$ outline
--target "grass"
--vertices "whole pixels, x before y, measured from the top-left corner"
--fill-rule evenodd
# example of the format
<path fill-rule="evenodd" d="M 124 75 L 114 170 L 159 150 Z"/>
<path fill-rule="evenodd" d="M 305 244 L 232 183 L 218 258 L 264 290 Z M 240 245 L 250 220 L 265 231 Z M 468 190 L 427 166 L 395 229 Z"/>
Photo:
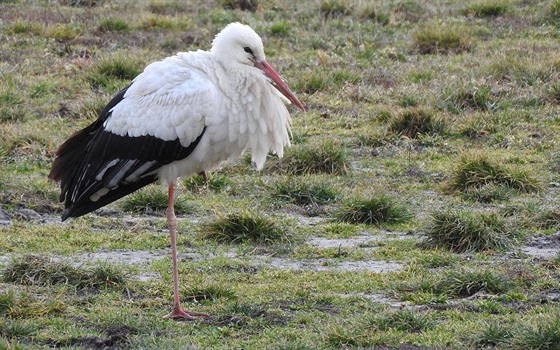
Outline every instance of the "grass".
<path fill-rule="evenodd" d="M 446 125 L 444 119 L 436 115 L 436 112 L 421 108 L 412 108 L 404 111 L 396 118 L 392 122 L 389 128 L 389 131 L 398 135 L 399 136 L 404 136 L 410 138 L 416 138 L 420 135 L 436 135 L 444 133 Z"/>
<path fill-rule="evenodd" d="M 460 113 L 468 110 L 491 111 L 495 111 L 501 108 L 502 99 L 493 92 L 490 86 L 472 86 L 470 83 L 468 86 L 448 88 L 443 92 L 442 100 L 443 100 L 442 108 L 453 113 Z"/>
<path fill-rule="evenodd" d="M 560 18 L 560 2 L 557 0 L 550 2 L 550 6 L 548 10 L 550 19 L 554 23 L 558 23 L 558 19 Z"/>
<path fill-rule="evenodd" d="M 206 177 L 199 175 L 193 176 L 184 180 L 183 184 L 187 190 L 188 190 L 192 193 L 199 193 L 204 191 L 209 190 L 213 192 L 220 192 L 226 189 L 233 184 L 231 180 L 227 175 L 223 174 L 211 174 Z"/>
<path fill-rule="evenodd" d="M 34 335 L 37 331 L 37 326 L 22 321 L 16 320 L 8 321 L 0 325 L 0 334 L 3 339 L 25 338 Z"/>
<path fill-rule="evenodd" d="M 249 211 L 242 211 L 240 212 L 223 215 L 212 222 L 206 225 L 205 236 L 221 243 L 253 243 L 272 244 L 278 242 L 285 242 L 290 240 L 290 232 L 285 228 L 280 226 L 280 224 L 271 218 L 265 215 Z"/>
<path fill-rule="evenodd" d="M 220 0 L 113 2 L 98 0 L 63 0 L 54 2 L 0 1 L 0 159 L 0 349 L 97 348 L 158 349 L 195 348 L 230 349 L 441 348 L 464 349 L 484 348 L 511 349 L 556 348 L 559 307 L 557 295 L 560 258 L 557 252 L 560 119 L 559 1 L 349 1 L 343 0 L 277 1 Z M 166 189 L 154 184 L 94 213 L 60 223 L 59 186 L 46 178 L 56 149 L 71 133 L 90 124 L 109 100 L 148 64 L 181 51 L 207 50 L 219 29 L 233 21 L 248 23 L 262 36 L 267 60 L 308 108 L 302 113 L 291 106 L 293 139 L 282 160 L 271 154 L 263 171 L 252 168 L 249 154 L 212 172 L 178 181 L 175 207 L 178 214 L 179 287 L 185 309 L 211 314 L 193 322 L 175 322 L 160 319 L 172 306 L 169 242 L 164 212 L 167 205 Z"/>
<path fill-rule="evenodd" d="M 126 280 L 125 274 L 115 267 L 108 265 L 99 265 L 92 268 L 84 269 L 80 269 L 73 266 L 68 263 L 55 261 L 47 257 L 35 255 L 25 255 L 9 264 L 4 270 L 2 274 L 2 278 L 3 282 L 25 285 L 55 285 L 59 284 L 73 286 L 79 289 L 85 289 L 115 287 L 125 286 Z"/>
<path fill-rule="evenodd" d="M 337 198 L 338 194 L 336 190 L 327 183 L 315 181 L 314 180 L 292 176 L 288 176 L 287 178 L 274 184 L 272 191 L 272 198 L 277 201 L 287 203 L 292 203 L 301 206 L 313 206 L 324 205 L 332 202 Z"/>
<path fill-rule="evenodd" d="M 250 0 L 221 0 L 220 2 L 221 6 L 225 9 L 239 9 L 244 11 L 248 11 L 255 12 L 258 8 L 259 1 Z"/>
<path fill-rule="evenodd" d="M 531 175 L 527 172 L 508 167 L 490 159 L 484 155 L 475 155 L 471 157 L 463 157 L 457 167 L 447 187 L 453 191 L 465 191 L 473 188 L 478 189 L 488 185 L 495 185 L 521 192 L 531 193 L 540 191 L 541 187 L 536 178 Z"/>
<path fill-rule="evenodd" d="M 400 204 L 393 198 L 382 193 L 381 195 L 374 195 L 368 198 L 358 198 L 351 199 L 344 203 L 337 211 L 335 215 L 338 221 L 359 224 L 375 225 L 380 226 L 402 223 L 411 219 L 411 215 L 406 207 Z"/>
<path fill-rule="evenodd" d="M 124 31 L 129 29 L 129 25 L 125 22 L 123 20 L 117 19 L 107 18 L 109 19 L 102 20 L 99 25 L 98 29 L 103 32 L 105 31 L 109 32 L 113 32 Z"/>
<path fill-rule="evenodd" d="M 431 22 L 418 29 L 414 34 L 413 47 L 422 54 L 453 53 L 460 53 L 470 51 L 474 44 L 474 40 L 468 26 L 458 23 L 449 23 Z"/>
<path fill-rule="evenodd" d="M 273 23 L 270 29 L 271 34 L 275 36 L 282 37 L 287 37 L 290 33 L 290 26 L 288 22 L 280 21 L 281 22 L 277 22 Z"/>
<path fill-rule="evenodd" d="M 433 214 L 426 230 L 428 246 L 445 248 L 455 252 L 463 252 L 493 250 L 501 250 L 509 248 L 513 245 L 516 235 L 506 223 L 505 219 L 494 213 L 476 213 L 468 211 L 464 211 L 444 210 Z"/>
<path fill-rule="evenodd" d="M 462 298 L 471 296 L 482 291 L 494 294 L 500 294 L 505 292 L 512 288 L 511 282 L 503 275 L 497 274 L 491 271 L 476 271 L 461 270 L 448 273 L 443 279 L 436 284 L 435 289 L 437 293 L 444 293 L 451 297 Z"/>
<path fill-rule="evenodd" d="M 343 0 L 323 0 L 320 5 L 320 10 L 323 15 L 327 18 L 337 17 L 339 16 L 348 15 L 352 10 L 351 6 L 349 1 Z"/>
<path fill-rule="evenodd" d="M 325 141 L 325 142 L 313 145 L 306 145 L 306 147 L 299 146 L 289 150 L 282 159 L 274 160 L 268 163 L 267 169 L 272 172 L 283 173 L 287 175 L 320 174 L 330 174 L 339 175 L 348 173 L 347 162 L 347 156 L 345 150 L 337 142 L 331 141 Z"/>
<path fill-rule="evenodd" d="M 372 320 L 374 325 L 380 329 L 378 330 L 387 331 L 392 330 L 417 333 L 434 327 L 435 323 L 430 316 L 424 313 L 416 312 L 410 309 L 402 309 Z"/>
<path fill-rule="evenodd" d="M 481 1 L 475 2 L 466 7 L 463 11 L 466 15 L 471 15 L 477 17 L 494 17 L 503 15 L 511 11 L 511 9 L 507 1 L 501 0 L 495 0 L 491 1 Z"/>
<path fill-rule="evenodd" d="M 101 88 L 108 88 L 115 89 L 120 80 L 130 81 L 142 71 L 142 63 L 138 61 L 132 60 L 122 55 L 119 55 L 98 61 L 92 69 L 87 78 L 88 82 L 94 87 Z"/>
<path fill-rule="evenodd" d="M 548 315 L 533 323 L 530 323 L 519 327 L 517 336 L 510 341 L 510 346 L 514 349 L 557 349 L 560 341 L 560 334 L 558 330 L 560 325 L 560 314 L 554 314 L 552 315 Z"/>
<path fill-rule="evenodd" d="M 538 214 L 536 220 L 534 220 L 536 226 L 542 229 L 555 230 L 560 229 L 560 211 L 556 208 L 544 211 Z"/>
<path fill-rule="evenodd" d="M 515 194 L 515 191 L 511 189 L 504 185 L 498 184 L 491 183 L 478 186 L 467 187 L 462 192 L 461 190 L 462 196 L 465 200 L 469 200 L 478 202 L 483 203 L 497 203 L 507 201 Z"/>
<path fill-rule="evenodd" d="M 139 214 L 156 213 L 164 213 L 168 206 L 168 196 L 167 191 L 158 186 L 152 185 L 154 186 L 147 187 L 136 192 L 127 197 L 120 203 L 123 210 Z M 185 196 L 177 195 L 174 202 L 174 207 L 175 213 L 181 215 L 193 212 L 193 207 Z"/>
<path fill-rule="evenodd" d="M 496 322 L 485 323 L 484 327 L 480 333 L 476 335 L 475 340 L 472 342 L 477 346 L 493 346 L 504 345 L 513 337 L 512 330 L 508 327 L 506 327 Z"/>

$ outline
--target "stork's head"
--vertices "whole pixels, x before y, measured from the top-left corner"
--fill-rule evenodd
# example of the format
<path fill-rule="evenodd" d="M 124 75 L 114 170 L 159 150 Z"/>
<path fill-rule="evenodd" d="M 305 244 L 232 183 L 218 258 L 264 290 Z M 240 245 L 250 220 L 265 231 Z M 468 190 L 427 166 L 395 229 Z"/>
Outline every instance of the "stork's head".
<path fill-rule="evenodd" d="M 211 52 L 225 60 L 258 68 L 269 78 L 273 81 L 277 89 L 292 103 L 302 110 L 306 110 L 304 106 L 269 64 L 266 60 L 262 41 L 256 32 L 249 26 L 239 23 L 229 23 L 221 32 L 217 34 L 212 44 Z"/>

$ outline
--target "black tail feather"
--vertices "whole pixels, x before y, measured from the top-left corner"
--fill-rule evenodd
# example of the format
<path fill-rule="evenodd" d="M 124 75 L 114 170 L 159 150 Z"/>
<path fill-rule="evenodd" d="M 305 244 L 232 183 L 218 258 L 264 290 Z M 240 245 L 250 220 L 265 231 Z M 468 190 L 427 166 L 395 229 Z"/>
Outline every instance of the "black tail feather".
<path fill-rule="evenodd" d="M 100 198 L 96 201 L 93 201 L 88 197 L 81 198 L 75 202 L 70 203 L 68 200 L 66 203 L 66 207 L 62 214 L 62 221 L 63 221 L 71 217 L 78 217 L 84 215 L 102 207 L 125 196 L 134 192 L 145 186 L 155 182 L 157 179 L 155 176 L 143 177 L 142 180 L 134 183 L 120 185 L 116 188 L 111 190 L 105 195 Z M 99 189 L 103 188 L 102 184 Z"/>

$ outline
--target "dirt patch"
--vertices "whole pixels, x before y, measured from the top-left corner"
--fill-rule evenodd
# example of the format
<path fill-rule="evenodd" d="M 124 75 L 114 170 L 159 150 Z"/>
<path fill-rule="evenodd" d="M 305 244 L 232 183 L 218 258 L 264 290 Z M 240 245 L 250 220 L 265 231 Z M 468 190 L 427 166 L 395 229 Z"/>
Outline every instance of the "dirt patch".
<path fill-rule="evenodd" d="M 216 326 L 234 326 L 239 327 L 246 326 L 254 320 L 259 320 L 271 326 L 285 326 L 293 318 L 284 316 L 272 311 L 264 310 L 259 308 L 245 314 L 239 314 L 225 315 L 215 318 L 209 317 L 200 319 L 200 323 Z"/>
<path fill-rule="evenodd" d="M 263 265 L 270 268 L 321 271 L 365 271 L 380 272 L 397 271 L 403 269 L 404 265 L 395 262 L 375 260 L 347 261 L 325 258 L 309 260 L 298 260 L 287 257 L 280 257 L 264 255 L 255 255 L 248 261 L 254 265 Z M 170 255 L 168 250 L 147 251 L 129 250 L 101 250 L 96 252 L 80 254 L 74 257 L 74 261 L 79 263 L 104 261 L 102 262 L 142 265 L 147 265 L 154 260 L 166 258 Z M 404 239 L 410 237 L 405 233 L 383 232 L 383 234 L 375 235 L 364 233 L 359 236 L 343 239 L 329 239 L 318 237 L 312 237 L 306 243 L 324 249 L 336 247 L 354 247 L 367 246 L 385 239 Z M 182 261 L 197 261 L 210 258 L 194 252 L 180 253 L 178 258 Z M 234 260 L 245 259 L 246 255 L 240 256 L 233 250 L 225 255 L 230 259 Z M 138 277 L 145 280 L 159 277 L 154 275 L 147 274 Z"/>
<path fill-rule="evenodd" d="M 409 307 L 410 305 L 408 302 L 395 300 L 390 298 L 383 294 L 379 293 L 352 293 L 348 294 L 336 294 L 337 296 L 344 297 L 362 297 L 371 301 L 375 303 L 383 304 L 388 306 L 392 308 L 397 308 L 399 309 L 405 307 Z"/>
<path fill-rule="evenodd" d="M 107 336 L 95 336 L 73 337 L 66 339 L 46 341 L 48 345 L 56 347 L 68 347 L 73 346 L 80 347 L 84 349 L 118 349 L 127 348 L 124 346 L 128 341 L 129 336 L 139 332 L 135 329 L 126 325 L 121 325 L 117 326 L 111 326 L 104 329 L 101 331 Z"/>
<path fill-rule="evenodd" d="M 72 256 L 74 262 L 84 264 L 82 263 L 95 262 L 104 262 L 118 264 L 141 265 L 146 265 L 150 263 L 154 260 L 162 259 L 171 254 L 165 250 L 148 251 L 138 250 L 116 250 L 102 249 L 96 252 L 88 252 Z"/>
<path fill-rule="evenodd" d="M 321 249 L 336 248 L 344 248 L 376 245 L 377 242 L 388 240 L 393 240 L 406 239 L 412 236 L 403 232 L 398 232 L 382 231 L 380 234 L 374 235 L 368 232 L 363 232 L 358 236 L 349 238 L 337 239 L 329 239 L 321 237 L 311 237 L 306 243 Z"/>
<path fill-rule="evenodd" d="M 558 256 L 560 249 L 560 232 L 549 235 L 543 235 L 533 236 L 528 238 L 526 246 L 520 247 L 520 250 L 524 253 L 531 256 L 548 259 Z"/>
<path fill-rule="evenodd" d="M 341 260 L 325 258 L 312 260 L 296 260 L 287 258 L 262 256 L 260 257 L 255 257 L 252 261 L 253 263 L 269 267 L 283 269 L 321 271 L 331 271 L 354 272 L 358 271 L 385 272 L 402 270 L 404 265 L 394 262 L 381 261 L 377 260 L 353 261 L 341 261 Z"/>

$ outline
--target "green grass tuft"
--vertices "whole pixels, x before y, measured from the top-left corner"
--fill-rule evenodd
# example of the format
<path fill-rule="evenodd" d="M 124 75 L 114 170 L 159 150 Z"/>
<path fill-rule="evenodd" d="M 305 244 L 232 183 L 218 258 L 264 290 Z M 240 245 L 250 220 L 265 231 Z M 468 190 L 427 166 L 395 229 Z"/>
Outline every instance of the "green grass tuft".
<path fill-rule="evenodd" d="M 29 318 L 50 315 L 59 315 L 66 310 L 66 305 L 57 298 L 46 300 L 42 298 L 39 299 L 25 292 L 16 292 L 15 289 L 8 289 L 0 292 L 0 316 L 7 318 Z"/>
<path fill-rule="evenodd" d="M 352 12 L 351 2 L 347 0 L 323 0 L 320 5 L 320 11 L 323 15 L 323 16 L 327 18 L 331 18 L 348 15 Z"/>
<path fill-rule="evenodd" d="M 87 78 L 88 82 L 94 87 L 108 88 L 112 90 L 119 88 L 119 81 L 130 81 L 143 71 L 144 62 L 119 55 L 116 56 L 111 58 L 103 58 L 96 63 L 88 73 Z"/>
<path fill-rule="evenodd" d="M 423 266 L 427 268 L 449 267 L 457 263 L 459 259 L 456 255 L 447 252 L 441 251 L 432 251 L 427 254 L 419 257 L 415 259 L 415 263 Z"/>
<path fill-rule="evenodd" d="M 0 292 L 0 315 L 5 315 L 9 313 L 16 305 L 16 298 L 15 294 L 13 290 L 9 289 L 10 290 Z"/>
<path fill-rule="evenodd" d="M 51 82 L 40 82 L 31 86 L 29 93 L 29 97 L 34 98 L 39 98 L 49 94 L 55 92 L 57 87 L 55 83 Z"/>
<path fill-rule="evenodd" d="M 221 243 L 254 243 L 271 244 L 279 242 L 287 242 L 291 240 L 291 235 L 286 228 L 282 227 L 277 221 L 266 215 L 245 210 L 220 216 L 213 222 L 204 225 L 206 237 Z"/>
<path fill-rule="evenodd" d="M 383 194 L 373 196 L 369 198 L 350 199 L 339 208 L 335 214 L 336 219 L 339 221 L 357 224 L 364 224 L 381 226 L 385 224 L 396 224 L 405 222 L 411 219 L 412 216 L 406 207 L 396 203 L 395 199 Z"/>
<path fill-rule="evenodd" d="M 5 89 L 0 89 L 0 122 L 11 122 L 24 119 L 26 116 L 26 109 L 22 106 L 25 100 L 23 96 L 14 89 L 9 87 Z"/>
<path fill-rule="evenodd" d="M 523 349 L 542 350 L 555 350 L 559 349 L 560 339 L 560 314 L 557 310 L 555 313 L 542 315 L 533 322 L 528 322 L 520 324 L 515 330 L 513 339 L 507 344 L 508 348 L 519 350 Z"/>
<path fill-rule="evenodd" d="M 538 214 L 536 218 L 532 220 L 537 227 L 541 229 L 545 229 L 560 230 L 560 208 L 551 208 L 553 209 L 546 210 Z"/>
<path fill-rule="evenodd" d="M 304 93 L 309 94 L 313 94 L 320 91 L 326 90 L 329 85 L 325 74 L 312 72 L 314 73 L 306 74 L 302 75 L 299 80 L 296 81 L 294 85 L 295 90 Z"/>
<path fill-rule="evenodd" d="M 349 84 L 358 84 L 362 79 L 361 75 L 352 73 L 347 70 L 341 69 L 327 72 L 319 72 L 315 71 L 307 72 L 299 76 L 299 79 L 295 81 L 293 85 L 295 91 L 308 94 L 312 94 L 328 90 L 335 91 Z"/>
<path fill-rule="evenodd" d="M 277 181 L 273 184 L 273 189 L 272 198 L 277 201 L 291 203 L 302 206 L 307 206 L 312 205 L 314 206 L 327 204 L 335 200 L 338 195 L 338 191 L 328 184 L 323 182 L 312 181 L 308 179 L 294 176 L 289 176 L 284 179 L 285 180 Z"/>
<path fill-rule="evenodd" d="M 17 338 L 24 338 L 32 335 L 36 333 L 38 329 L 35 325 L 28 322 L 17 320 L 5 320 L 0 323 L 0 337 L 8 339 Z"/>
<path fill-rule="evenodd" d="M 89 269 L 76 268 L 68 263 L 54 260 L 43 256 L 33 255 L 24 255 L 13 261 L 6 267 L 2 273 L 2 281 L 6 283 L 15 283 L 25 285 L 66 285 L 80 289 L 94 289 L 114 287 L 122 287 L 126 282 L 126 278 L 121 269 L 110 265 L 99 265 Z"/>
<path fill-rule="evenodd" d="M 447 23 L 431 22 L 419 28 L 414 34 L 413 46 L 422 54 L 453 53 L 460 53 L 472 50 L 474 40 L 469 27 L 463 24 L 455 23 Z"/>
<path fill-rule="evenodd" d="M 2 274 L 2 281 L 8 283 L 14 283 L 26 285 L 34 285 L 65 284 L 71 281 L 77 281 L 81 279 L 83 275 L 79 271 L 69 264 L 61 262 L 57 262 L 47 257 L 31 255 L 21 256 L 18 260 L 12 261 L 4 270 Z"/>
<path fill-rule="evenodd" d="M 257 0 L 221 0 L 220 4 L 221 4 L 222 8 L 227 9 L 239 9 L 243 11 L 248 11 L 253 12 L 257 11 L 259 7 L 258 2 Z"/>
<path fill-rule="evenodd" d="M 279 21 L 274 23 L 273 23 L 270 29 L 271 34 L 278 37 L 285 37 L 289 36 L 291 31 L 291 27 L 289 23 L 285 21 Z"/>
<path fill-rule="evenodd" d="M 139 190 L 124 198 L 121 204 L 121 208 L 126 211 L 140 214 L 165 212 L 168 205 L 168 195 L 167 191 L 156 185 L 152 185 Z M 174 209 L 176 214 L 180 215 L 192 213 L 194 210 L 186 197 L 179 195 L 175 195 Z"/>
<path fill-rule="evenodd" d="M 510 11 L 510 6 L 508 2 L 504 0 L 492 0 L 488 1 L 478 1 L 471 4 L 464 9 L 463 13 L 467 15 L 471 15 L 477 17 L 495 17 L 503 15 Z"/>
<path fill-rule="evenodd" d="M 82 34 L 83 28 L 73 24 L 58 23 L 58 24 L 49 25 L 46 29 L 45 35 L 48 37 L 63 41 L 67 41 L 72 40 L 76 38 Z"/>
<path fill-rule="evenodd" d="M 556 104 L 560 104 L 560 83 L 554 83 L 548 88 L 547 93 L 547 97 L 550 102 Z"/>
<path fill-rule="evenodd" d="M 477 155 L 470 157 L 463 157 L 454 172 L 448 186 L 449 190 L 464 192 L 474 189 L 480 189 L 490 185 L 502 186 L 507 189 L 511 189 L 520 192 L 526 193 L 537 192 L 541 190 L 541 186 L 537 180 L 528 173 L 518 170 L 512 169 L 501 164 L 490 160 L 486 155 Z"/>
<path fill-rule="evenodd" d="M 461 269 L 457 271 L 452 271 L 446 274 L 444 278 L 436 284 L 435 291 L 440 294 L 444 294 L 454 298 L 463 298 L 471 296 L 482 291 L 489 293 L 498 294 L 504 293 L 513 288 L 511 281 L 504 275 L 488 270 L 476 270 L 474 271 Z"/>
<path fill-rule="evenodd" d="M 147 9 L 152 13 L 162 15 L 177 15 L 188 11 L 189 8 L 186 2 L 174 0 L 168 1 L 153 1 L 148 4 Z"/>
<path fill-rule="evenodd" d="M 507 344 L 512 337 L 513 336 L 511 328 L 509 326 L 505 326 L 497 322 L 488 322 L 484 324 L 484 328 L 474 337 L 473 342 L 475 346 L 483 346 L 483 347 L 503 345 Z"/>
<path fill-rule="evenodd" d="M 100 6 L 106 1 L 104 0 L 59 0 L 58 3 L 63 6 L 82 7 L 93 7 Z"/>
<path fill-rule="evenodd" d="M 221 191 L 225 189 L 233 184 L 232 180 L 226 175 L 220 174 L 216 174 L 208 173 L 206 178 L 200 174 L 187 178 L 183 180 L 183 184 L 187 190 L 193 193 L 197 193 L 201 192 L 205 190 L 209 190 L 216 193 Z"/>
<path fill-rule="evenodd" d="M 560 23 L 560 0 L 553 0 L 550 4 L 550 5 L 548 9 L 548 15 L 552 22 L 556 23 Z"/>
<path fill-rule="evenodd" d="M 107 77 L 110 77 L 123 80 L 130 80 L 134 79 L 137 75 L 141 73 L 142 69 L 138 62 L 134 62 L 129 59 L 117 59 L 109 61 L 102 61 L 97 64 L 96 69 L 97 73 Z"/>
<path fill-rule="evenodd" d="M 375 21 L 375 22 L 384 26 L 390 23 L 390 16 L 387 14 L 378 10 L 373 4 L 366 4 L 359 9 L 359 15 L 361 18 Z"/>
<path fill-rule="evenodd" d="M 400 136 L 405 136 L 409 138 L 415 138 L 420 135 L 439 135 L 445 132 L 446 124 L 445 119 L 438 116 L 434 111 L 423 108 L 412 108 L 404 111 L 397 117 L 392 122 L 389 128 L 389 131 Z"/>
<path fill-rule="evenodd" d="M 114 287 L 117 288 L 126 285 L 127 281 L 127 277 L 120 267 L 106 263 L 101 263 L 90 268 L 86 270 L 85 278 L 83 282 L 78 285 L 82 285 L 87 288 L 110 288 Z"/>
<path fill-rule="evenodd" d="M 189 302 L 211 302 L 216 301 L 222 299 L 229 300 L 233 300 L 238 299 L 234 291 L 226 288 L 221 285 L 207 285 L 205 286 L 193 286 L 189 289 L 182 292 L 182 299 Z"/>
<path fill-rule="evenodd" d="M 327 174 L 342 175 L 347 173 L 347 156 L 343 146 L 333 141 L 329 140 L 322 143 L 312 145 L 298 146 L 288 149 L 286 153 L 282 159 L 276 159 L 268 162 L 266 168 L 271 171 L 289 175 L 318 174 L 322 173 Z"/>
<path fill-rule="evenodd" d="M 514 191 L 506 186 L 499 184 L 490 183 L 480 186 L 468 187 L 461 191 L 462 195 L 464 199 L 481 203 L 493 203 L 505 201 L 509 200 L 511 198 Z"/>
<path fill-rule="evenodd" d="M 112 32 L 125 31 L 129 29 L 129 26 L 124 20 L 116 18 L 107 18 L 109 19 L 102 20 L 98 26 L 98 30 L 102 32 Z"/>
<path fill-rule="evenodd" d="M 24 20 L 16 19 L 7 30 L 7 34 L 23 34 L 38 35 L 42 33 L 42 28 L 39 24 Z"/>
<path fill-rule="evenodd" d="M 386 315 L 383 315 L 372 320 L 372 322 L 379 330 L 384 331 L 396 330 L 397 331 L 417 333 L 428 330 L 434 327 L 435 323 L 432 318 L 428 314 L 414 311 L 410 309 L 402 309 Z"/>
<path fill-rule="evenodd" d="M 176 20 L 172 18 L 162 15 L 152 15 L 143 19 L 140 25 L 141 28 L 147 30 L 157 30 L 155 29 L 164 30 L 172 30 L 176 29 L 178 24 Z"/>
<path fill-rule="evenodd" d="M 25 101 L 24 100 L 14 89 L 7 89 L 0 94 L 0 102 L 1 102 L 3 106 L 16 106 L 21 104 Z"/>
<path fill-rule="evenodd" d="M 502 98 L 492 91 L 491 87 L 486 85 L 478 86 L 468 85 L 458 87 L 456 86 L 445 88 L 442 94 L 441 101 L 441 108 L 449 111 L 453 113 L 460 113 L 474 110 L 477 111 L 487 111 L 491 112 L 496 111 L 504 107 L 504 102 Z"/>
<path fill-rule="evenodd" d="M 431 247 L 438 247 L 445 248 L 458 253 L 474 251 L 497 250 L 503 250 L 511 247 L 515 240 L 517 233 L 512 232 L 512 228 L 506 222 L 504 218 L 492 212 L 476 212 L 449 210 L 434 212 L 426 230 L 427 239 L 426 243 Z"/>

